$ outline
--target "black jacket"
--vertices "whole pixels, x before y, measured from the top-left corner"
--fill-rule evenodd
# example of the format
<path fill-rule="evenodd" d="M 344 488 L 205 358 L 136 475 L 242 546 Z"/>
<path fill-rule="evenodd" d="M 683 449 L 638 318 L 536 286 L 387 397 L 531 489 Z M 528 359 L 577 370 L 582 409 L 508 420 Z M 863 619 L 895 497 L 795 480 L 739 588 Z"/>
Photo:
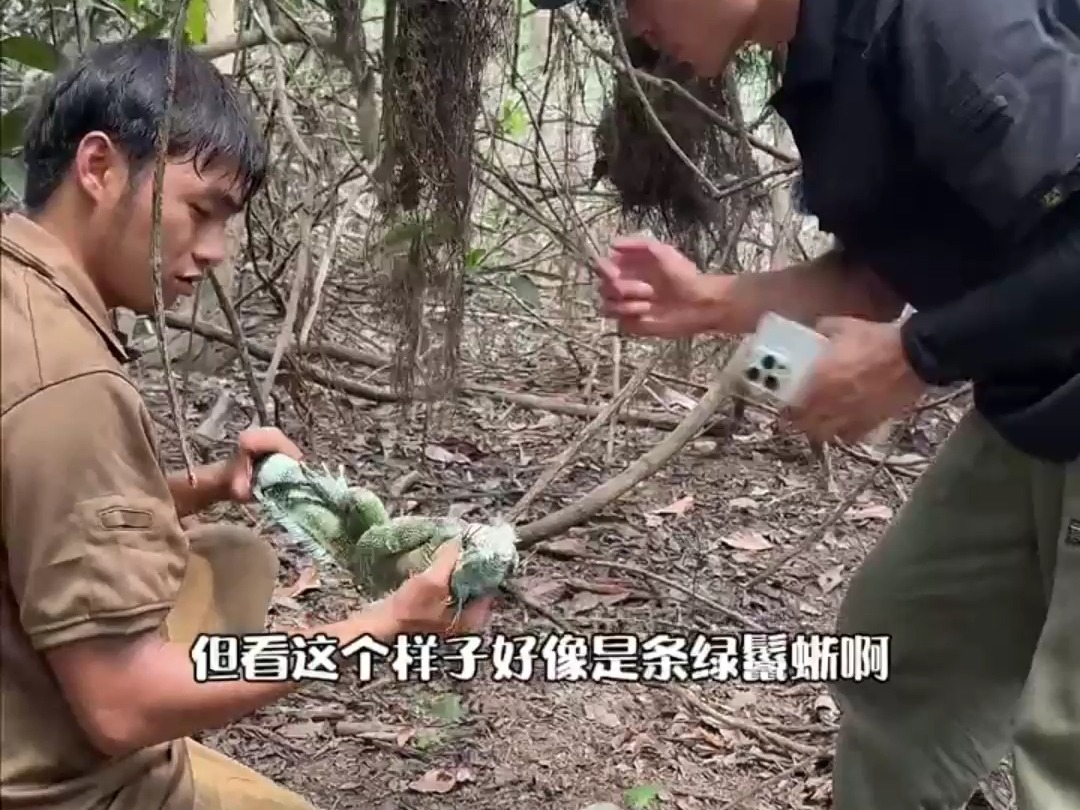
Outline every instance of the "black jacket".
<path fill-rule="evenodd" d="M 802 0 L 797 32 L 789 50 L 782 86 L 771 102 L 790 127 L 803 164 L 800 193 L 807 208 L 855 260 L 864 261 L 918 311 L 903 326 L 906 352 L 916 372 L 930 384 L 974 381 L 976 407 L 1019 449 L 1052 462 L 1080 459 L 1080 164 L 1080 6 L 1073 0 Z"/>

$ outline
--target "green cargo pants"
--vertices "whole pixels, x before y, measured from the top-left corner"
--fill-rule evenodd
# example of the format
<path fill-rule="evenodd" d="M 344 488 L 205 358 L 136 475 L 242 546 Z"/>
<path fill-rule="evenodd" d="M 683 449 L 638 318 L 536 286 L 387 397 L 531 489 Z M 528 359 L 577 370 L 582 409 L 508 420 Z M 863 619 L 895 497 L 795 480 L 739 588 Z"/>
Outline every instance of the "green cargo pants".
<path fill-rule="evenodd" d="M 1012 749 L 1019 810 L 1080 810 L 1080 461 L 1055 465 L 1032 459 L 1010 446 L 976 413 L 967 414 L 918 483 L 908 503 L 852 580 L 840 611 L 838 633 L 891 635 L 888 679 L 833 684 L 842 714 L 834 767 L 834 810 L 961 810 L 979 782 Z"/>

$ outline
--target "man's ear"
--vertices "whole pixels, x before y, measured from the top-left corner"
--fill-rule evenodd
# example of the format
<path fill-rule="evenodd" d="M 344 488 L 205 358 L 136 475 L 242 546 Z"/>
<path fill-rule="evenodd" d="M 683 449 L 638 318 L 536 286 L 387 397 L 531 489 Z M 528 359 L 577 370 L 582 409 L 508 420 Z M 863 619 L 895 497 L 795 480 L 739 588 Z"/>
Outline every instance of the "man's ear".
<path fill-rule="evenodd" d="M 110 138 L 102 132 L 95 131 L 86 134 L 78 144 L 72 167 L 73 175 L 79 189 L 96 203 L 112 203 L 119 199 L 128 185 L 129 166 L 125 157 Z"/>

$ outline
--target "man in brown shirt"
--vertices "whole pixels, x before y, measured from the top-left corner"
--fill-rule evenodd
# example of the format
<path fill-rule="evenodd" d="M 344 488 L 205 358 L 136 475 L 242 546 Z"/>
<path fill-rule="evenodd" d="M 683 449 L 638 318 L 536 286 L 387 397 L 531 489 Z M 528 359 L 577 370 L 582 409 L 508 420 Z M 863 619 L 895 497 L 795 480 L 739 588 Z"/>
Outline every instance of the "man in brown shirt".
<path fill-rule="evenodd" d="M 135 40 L 102 46 L 56 79 L 27 130 L 25 214 L 6 215 L 0 227 L 0 425 L 0 513 L 0 806 L 44 810 L 241 810 L 245 808 L 313 808 L 305 800 L 189 739 L 189 735 L 233 721 L 291 691 L 297 684 L 253 681 L 196 682 L 190 651 L 196 633 L 262 631 L 278 563 L 270 546 L 245 528 L 212 526 L 186 530 L 180 520 L 222 499 L 248 500 L 252 458 L 276 450 L 298 456 L 297 448 L 275 429 L 248 431 L 231 460 L 200 468 L 193 487 L 184 473 L 167 475 L 160 469 L 151 418 L 124 366 L 126 353 L 109 326 L 108 309 L 120 306 L 145 314 L 154 312 L 154 287 L 149 265 L 155 133 L 164 106 L 168 53 L 165 41 Z M 224 254 L 226 223 L 261 185 L 267 158 L 256 129 L 232 87 L 208 62 L 183 49 L 179 57 L 161 216 L 163 305 L 169 306 Z M 449 547 L 430 569 L 387 598 L 335 624 L 306 630 L 346 642 L 366 633 L 387 641 L 402 632 L 448 633 L 454 617 L 444 606 L 456 550 Z M 465 633 L 482 625 L 490 606 L 483 601 L 452 626 Z"/>

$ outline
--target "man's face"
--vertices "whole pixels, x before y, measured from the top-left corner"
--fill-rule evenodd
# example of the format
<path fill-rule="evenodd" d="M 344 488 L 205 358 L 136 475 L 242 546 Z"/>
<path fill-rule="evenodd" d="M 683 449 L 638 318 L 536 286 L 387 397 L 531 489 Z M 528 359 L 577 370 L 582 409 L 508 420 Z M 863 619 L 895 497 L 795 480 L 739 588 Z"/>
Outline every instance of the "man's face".
<path fill-rule="evenodd" d="M 759 0 L 625 0 L 630 33 L 643 39 L 653 47 L 675 60 L 689 65 L 699 77 L 709 78 L 720 75 L 737 51 L 749 41 L 755 17 L 758 12 Z"/>
<path fill-rule="evenodd" d="M 150 161 L 130 183 L 131 169 L 122 155 L 114 150 L 110 156 L 100 156 L 111 164 L 108 171 L 100 174 L 90 221 L 89 257 L 95 276 L 110 307 L 121 306 L 140 314 L 152 314 L 155 308 L 152 256 L 154 161 Z M 191 161 L 166 161 L 161 204 L 160 243 L 162 295 L 164 308 L 170 308 L 180 297 L 193 294 L 196 283 L 226 257 L 226 227 L 230 218 L 240 210 L 239 192 L 230 167 L 210 165 L 199 172 Z"/>

